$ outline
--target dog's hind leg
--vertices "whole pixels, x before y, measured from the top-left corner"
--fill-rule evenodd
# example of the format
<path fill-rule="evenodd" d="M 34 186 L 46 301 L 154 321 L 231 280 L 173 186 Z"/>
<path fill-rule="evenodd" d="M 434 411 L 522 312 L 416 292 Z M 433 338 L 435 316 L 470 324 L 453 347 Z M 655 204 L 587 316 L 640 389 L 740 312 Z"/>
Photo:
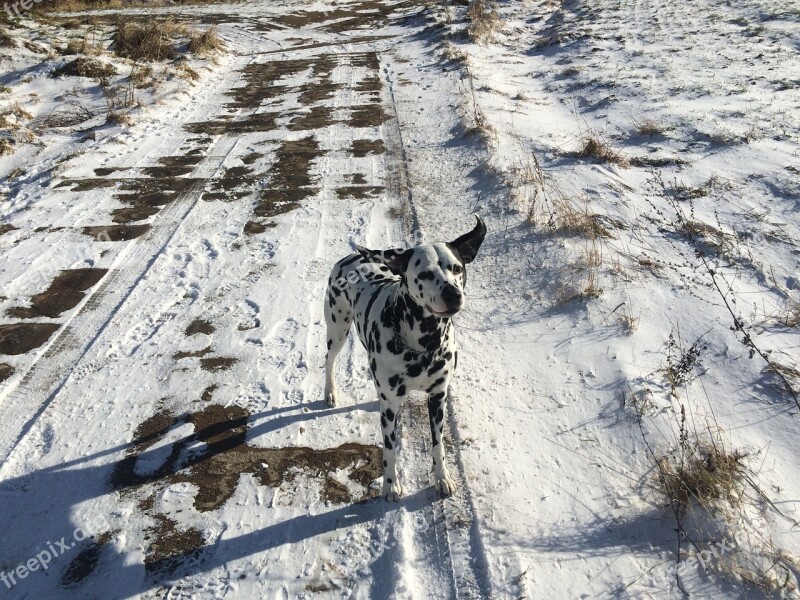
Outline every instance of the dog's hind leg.
<path fill-rule="evenodd" d="M 447 383 L 443 382 L 429 389 L 428 406 L 429 418 L 432 437 L 432 454 L 434 470 L 435 487 L 442 496 L 451 496 L 456 490 L 456 483 L 451 477 L 445 463 L 445 452 L 443 440 L 443 427 L 445 404 L 447 397 L 448 387 Z"/>
<path fill-rule="evenodd" d="M 335 365 L 336 359 L 347 338 L 353 317 L 349 304 L 342 293 L 337 297 L 329 285 L 325 306 L 325 316 L 327 327 L 327 351 L 326 364 L 325 399 L 331 408 L 337 404 L 337 397 L 335 381 Z"/>
<path fill-rule="evenodd" d="M 397 438 L 396 434 L 402 398 L 390 392 L 382 393 L 380 389 L 387 389 L 378 385 L 378 391 L 380 399 L 381 421 L 381 427 L 383 438 L 383 456 L 384 480 L 382 493 L 386 500 L 395 502 L 399 500 L 403 492 L 397 470 L 396 457 Z"/>

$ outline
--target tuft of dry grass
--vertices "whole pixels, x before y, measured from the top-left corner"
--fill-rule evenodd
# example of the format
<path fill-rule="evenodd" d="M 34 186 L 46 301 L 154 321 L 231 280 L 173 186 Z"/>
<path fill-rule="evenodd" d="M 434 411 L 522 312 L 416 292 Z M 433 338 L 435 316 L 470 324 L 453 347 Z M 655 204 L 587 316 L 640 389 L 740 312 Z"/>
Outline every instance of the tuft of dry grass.
<path fill-rule="evenodd" d="M 551 213 L 550 220 L 548 224 L 554 233 L 565 235 L 578 235 L 590 239 L 605 238 L 612 237 L 610 232 L 602 223 L 602 216 L 589 212 L 588 201 L 584 200 L 583 207 L 577 206 L 575 202 L 564 194 L 555 194 L 550 198 Z"/>
<path fill-rule="evenodd" d="M 12 153 L 14 148 L 14 144 L 12 140 L 4 136 L 0 136 L 0 156 Z"/>
<path fill-rule="evenodd" d="M 663 125 L 653 120 L 646 118 L 634 121 L 634 127 L 639 135 L 648 136 L 655 136 L 662 135 L 668 131 L 669 127 Z"/>
<path fill-rule="evenodd" d="M 602 161 L 624 167 L 630 166 L 629 159 L 620 151 L 613 148 L 597 136 L 589 134 L 583 137 L 581 148 L 576 154 L 576 158 L 595 158 Z"/>
<path fill-rule="evenodd" d="M 684 515 L 696 507 L 705 508 L 723 503 L 733 506 L 738 505 L 742 499 L 746 470 L 743 462 L 747 455 L 737 450 L 728 452 L 723 446 L 713 442 L 687 440 L 681 453 L 658 458 L 658 478 L 656 485 L 661 493 Z"/>
<path fill-rule="evenodd" d="M 470 40 L 480 43 L 488 41 L 500 27 L 501 20 L 497 11 L 497 6 L 495 0 L 472 0 L 467 13 L 470 23 L 467 28 L 467 34 Z"/>
<path fill-rule="evenodd" d="M 224 49 L 224 43 L 218 34 L 216 25 L 213 25 L 202 33 L 193 33 L 190 37 L 188 48 L 189 52 L 203 56 L 206 56 Z"/>
<path fill-rule="evenodd" d="M 0 47 L 7 48 L 15 48 L 17 45 L 16 40 L 10 35 L 6 29 L 0 27 Z"/>
<path fill-rule="evenodd" d="M 52 72 L 53 77 L 70 76 L 77 76 L 97 79 L 106 77 L 110 77 L 118 74 L 117 69 L 111 64 L 96 59 L 85 57 L 79 57 L 74 60 L 67 63 Z"/>
<path fill-rule="evenodd" d="M 113 35 L 112 47 L 117 55 L 137 61 L 161 61 L 175 59 L 177 52 L 174 37 L 184 32 L 184 27 L 171 21 L 154 21 L 142 24 L 120 21 L 116 23 Z"/>

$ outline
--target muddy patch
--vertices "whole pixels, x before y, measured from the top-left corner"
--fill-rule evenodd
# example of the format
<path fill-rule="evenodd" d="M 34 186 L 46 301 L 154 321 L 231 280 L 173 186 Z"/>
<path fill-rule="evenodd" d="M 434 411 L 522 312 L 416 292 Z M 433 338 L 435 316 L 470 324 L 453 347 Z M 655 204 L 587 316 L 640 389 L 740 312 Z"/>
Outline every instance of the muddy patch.
<path fill-rule="evenodd" d="M 358 200 L 377 197 L 383 194 L 384 190 L 383 186 L 360 186 L 346 186 L 335 189 L 338 199 L 354 199 Z"/>
<path fill-rule="evenodd" d="M 69 588 L 77 586 L 86 579 L 89 575 L 95 571 L 100 561 L 104 546 L 110 542 L 111 538 L 111 533 L 105 533 L 89 543 L 70 563 L 62 576 L 61 581 L 62 586 Z"/>
<path fill-rule="evenodd" d="M 352 141 L 351 152 L 354 157 L 364 157 L 368 155 L 377 155 L 384 154 L 386 150 L 382 140 L 357 139 Z"/>
<path fill-rule="evenodd" d="M 315 106 L 308 110 L 293 118 L 288 127 L 289 131 L 304 131 L 316 129 L 321 129 L 330 126 L 339 122 L 339 121 L 333 118 L 333 108 L 328 106 Z"/>
<path fill-rule="evenodd" d="M 159 166 L 144 167 L 142 171 L 147 177 L 161 179 L 170 178 L 174 178 L 191 173 L 197 165 L 203 160 L 203 156 L 193 155 L 185 155 L 181 156 L 169 156 L 158 158 Z"/>
<path fill-rule="evenodd" d="M 351 128 L 375 128 L 379 127 L 384 123 L 390 119 L 380 104 L 370 104 L 368 105 L 359 105 L 351 108 L 351 114 L 348 123 Z"/>
<path fill-rule="evenodd" d="M 173 355 L 174 360 L 181 360 L 187 358 L 198 357 L 203 357 L 211 352 L 211 348 L 210 346 L 206 348 L 198 351 L 180 351 Z"/>
<path fill-rule="evenodd" d="M 216 329 L 211 322 L 201 319 L 196 319 L 186 327 L 185 334 L 188 337 L 199 334 L 210 335 L 214 333 Z"/>
<path fill-rule="evenodd" d="M 0 383 L 2 383 L 10 378 L 14 374 L 15 370 L 13 366 L 4 363 L 0 363 Z"/>
<path fill-rule="evenodd" d="M 140 425 L 134 435 L 133 446 L 128 456 L 116 465 L 111 482 L 117 490 L 138 487 L 148 483 L 159 483 L 165 487 L 180 482 L 189 482 L 197 488 L 193 506 L 201 513 L 219 508 L 233 495 L 241 474 L 252 473 L 262 485 L 276 487 L 284 483 L 291 483 L 300 475 L 320 480 L 322 499 L 343 503 L 360 501 L 374 495 L 369 485 L 382 474 L 382 451 L 380 447 L 348 443 L 335 448 L 319 449 L 296 447 L 274 449 L 253 447 L 246 444 L 249 414 L 245 409 L 234 406 L 211 405 L 201 411 L 184 417 L 170 417 L 164 412 L 158 413 Z M 147 455 L 147 450 L 169 431 L 187 423 L 194 425 L 194 433 L 176 442 L 164 464 L 150 474 L 139 474 L 135 469 L 138 458 Z M 189 451 L 190 447 L 198 447 L 198 441 L 203 449 Z"/>
<path fill-rule="evenodd" d="M 29 319 L 42 317 L 55 318 L 78 305 L 85 296 L 84 292 L 98 283 L 107 273 L 107 269 L 86 269 L 63 270 L 59 273 L 44 292 L 32 296 L 29 307 L 15 307 L 7 310 L 8 315 L 15 318 Z"/>
<path fill-rule="evenodd" d="M 284 142 L 276 152 L 276 164 L 272 167 L 269 187 L 260 193 L 254 212 L 255 216 L 261 218 L 271 218 L 298 208 L 303 200 L 318 193 L 318 189 L 313 187 L 314 179 L 310 172 L 313 162 L 324 154 L 315 138 L 311 135 L 299 140 L 289 140 Z M 258 225 L 270 226 L 255 219 L 251 228 Z"/>
<path fill-rule="evenodd" d="M 12 324 L 0 325 L 0 354 L 7 355 L 17 355 L 24 354 L 41 346 L 47 342 L 55 331 L 59 329 L 59 325 L 50 323 L 20 323 L 18 324 Z"/>
<path fill-rule="evenodd" d="M 265 232 L 269 228 L 275 227 L 277 225 L 274 223 L 267 223 L 267 224 L 252 220 L 247 222 L 242 231 L 247 235 L 257 235 Z"/>
<path fill-rule="evenodd" d="M 85 235 L 91 236 L 97 241 L 108 241 L 112 242 L 129 241 L 137 238 L 145 234 L 152 226 L 146 225 L 119 225 L 97 226 L 91 226 L 82 228 L 81 232 Z"/>
<path fill-rule="evenodd" d="M 214 201 L 233 202 L 251 194 L 257 180 L 252 175 L 253 169 L 247 166 L 237 166 L 226 169 L 221 177 L 215 179 L 210 182 L 208 188 L 203 194 L 202 199 L 208 201 Z"/>
<path fill-rule="evenodd" d="M 145 530 L 145 539 L 147 543 L 144 562 L 146 571 L 151 574 L 172 572 L 178 567 L 184 564 L 187 559 L 199 556 L 199 552 L 205 544 L 205 540 L 201 531 L 191 528 L 184 530 L 178 529 L 177 523 L 162 514 L 153 515 L 158 525 Z"/>
<path fill-rule="evenodd" d="M 205 371 L 214 372 L 225 371 L 229 369 L 238 362 L 238 359 L 230 357 L 211 357 L 209 358 L 202 358 L 200 362 L 201 369 Z"/>

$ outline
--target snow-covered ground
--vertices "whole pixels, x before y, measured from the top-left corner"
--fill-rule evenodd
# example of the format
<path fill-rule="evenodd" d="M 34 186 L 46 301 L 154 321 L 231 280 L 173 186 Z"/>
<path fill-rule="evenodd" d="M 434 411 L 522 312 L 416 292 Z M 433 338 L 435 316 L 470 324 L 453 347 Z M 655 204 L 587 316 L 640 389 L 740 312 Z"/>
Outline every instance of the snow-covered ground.
<path fill-rule="evenodd" d="M 94 138 L 48 130 L 0 159 L 4 195 L 0 224 L 0 461 L 0 593 L 10 598 L 231 598 L 362 597 L 430 598 L 761 597 L 768 585 L 776 596 L 796 597 L 798 484 L 795 446 L 799 303 L 800 6 L 796 2 L 518 1 L 499 4 L 497 18 L 479 29 L 465 6 L 408 2 L 285 2 L 130 10 L 132 17 L 174 15 L 201 28 L 215 22 L 227 48 L 191 87 L 177 85 L 147 99 L 127 127 L 94 127 Z M 340 406 L 328 408 L 322 397 L 325 344 L 322 304 L 329 268 L 357 243 L 376 248 L 455 238 L 472 226 L 477 211 L 486 219 L 490 233 L 469 273 L 468 308 L 455 319 L 461 348 L 448 425 L 450 456 L 461 490 L 444 501 L 432 490 L 424 398 L 412 396 L 404 410 L 399 457 L 406 495 L 397 505 L 376 498 L 381 470 L 377 405 L 364 350 L 351 338 L 340 359 Z M 676 520 L 656 475 L 705 442 L 736 458 L 735 503 L 718 499 Z M 43 97 L 31 122 L 62 106 L 56 82 L 43 70 L 11 92 Z"/>

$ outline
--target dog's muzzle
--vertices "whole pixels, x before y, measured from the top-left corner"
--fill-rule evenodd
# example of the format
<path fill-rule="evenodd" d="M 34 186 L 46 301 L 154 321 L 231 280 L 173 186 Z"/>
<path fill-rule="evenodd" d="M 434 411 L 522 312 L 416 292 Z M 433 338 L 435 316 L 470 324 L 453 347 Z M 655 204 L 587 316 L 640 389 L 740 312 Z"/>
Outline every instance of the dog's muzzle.
<path fill-rule="evenodd" d="M 442 298 L 447 308 L 447 310 L 441 313 L 444 316 L 451 316 L 460 310 L 463 305 L 463 295 L 460 289 L 452 285 L 447 285 L 442 292 Z"/>

